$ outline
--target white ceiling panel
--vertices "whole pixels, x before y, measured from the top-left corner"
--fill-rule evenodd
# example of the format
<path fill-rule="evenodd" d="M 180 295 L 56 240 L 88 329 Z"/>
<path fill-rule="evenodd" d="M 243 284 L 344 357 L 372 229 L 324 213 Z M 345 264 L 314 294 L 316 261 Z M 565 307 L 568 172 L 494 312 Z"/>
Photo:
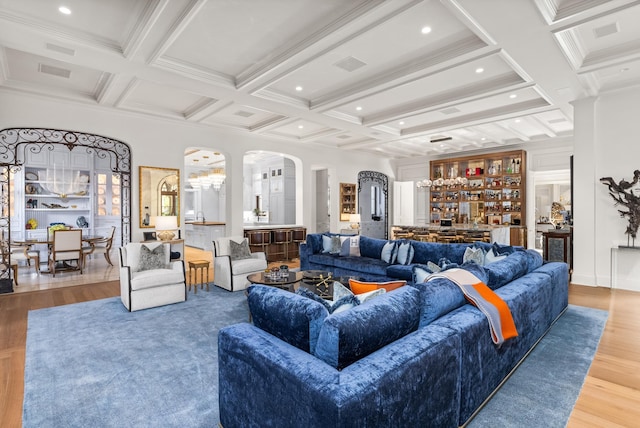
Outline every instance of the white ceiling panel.
<path fill-rule="evenodd" d="M 492 0 L 491 7 L 477 0 L 296 0 L 170 0 L 69 0 L 70 16 L 57 12 L 59 4 L 44 0 L 0 0 L 0 88 L 75 102 L 98 102 L 105 108 L 137 112 L 208 126 L 227 127 L 281 141 L 312 143 L 399 159 L 431 153 L 452 153 L 518 144 L 524 147 L 539 141 L 570 138 L 573 131 L 573 101 L 605 91 L 640 84 L 640 1 L 517 0 Z M 441 136 L 451 137 L 440 143 L 430 143 Z M 431 32 L 421 34 L 426 25 Z"/>
<path fill-rule="evenodd" d="M 208 1 L 184 30 L 164 53 L 165 56 L 230 76 L 236 76 L 258 63 L 273 60 L 276 54 L 308 35 L 314 30 L 318 30 L 329 23 L 351 7 L 350 2 L 339 0 L 324 0 L 320 2 L 313 0 L 272 0 L 268 1 Z"/>
<path fill-rule="evenodd" d="M 434 65 L 449 58 L 443 53 L 460 49 L 457 45 L 469 38 L 476 39 L 478 46 L 485 46 L 472 32 L 458 21 L 447 9 L 437 2 L 421 2 L 399 13 L 381 18 L 378 25 L 368 27 L 351 37 L 344 40 L 298 69 L 294 70 L 269 87 L 269 90 L 290 96 L 303 96 L 312 104 L 327 97 L 334 97 L 349 87 L 372 81 L 383 74 L 388 75 L 399 73 L 413 63 L 424 62 Z M 431 30 L 424 35 L 421 30 L 427 27 Z M 302 87 L 304 91 L 296 91 L 296 87 Z M 320 72 L 322 79 L 317 79 Z"/>

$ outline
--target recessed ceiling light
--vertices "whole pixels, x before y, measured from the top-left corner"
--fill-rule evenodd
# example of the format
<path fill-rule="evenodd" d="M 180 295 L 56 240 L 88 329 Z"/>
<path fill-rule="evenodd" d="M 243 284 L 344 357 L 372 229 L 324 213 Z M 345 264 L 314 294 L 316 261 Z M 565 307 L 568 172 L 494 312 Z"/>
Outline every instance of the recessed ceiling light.
<path fill-rule="evenodd" d="M 296 86 L 295 90 L 299 92 L 303 90 L 303 87 L 301 86 Z"/>
<path fill-rule="evenodd" d="M 521 119 L 515 119 L 515 123 L 520 123 L 521 121 Z"/>
<path fill-rule="evenodd" d="M 422 27 L 421 32 L 423 34 L 428 34 L 432 31 L 431 27 L 427 26 L 423 26 L 425 27 Z"/>
<path fill-rule="evenodd" d="M 356 109 L 357 111 L 361 111 L 362 109 L 362 107 L 361 106 L 357 106 Z"/>
<path fill-rule="evenodd" d="M 475 72 L 478 74 L 479 74 L 484 72 L 484 68 L 480 67 L 476 68 Z"/>
<path fill-rule="evenodd" d="M 621 69 L 620 70 L 621 74 L 622 73 L 626 72 L 630 70 L 630 68 L 626 67 Z"/>
<path fill-rule="evenodd" d="M 69 15 L 71 14 L 71 10 L 68 7 L 64 6 L 60 6 L 58 9 L 60 13 L 67 15 Z"/>
<path fill-rule="evenodd" d="M 482 137 L 481 140 L 482 141 L 486 141 L 486 137 Z"/>
<path fill-rule="evenodd" d="M 303 129 L 304 127 L 304 125 L 298 125 L 298 129 Z"/>
<path fill-rule="evenodd" d="M 401 124 L 401 126 L 405 124 L 405 122 L 404 121 L 400 121 L 399 124 L 400 126 Z"/>
<path fill-rule="evenodd" d="M 511 94 L 510 93 L 509 98 L 514 99 L 517 97 L 517 94 Z"/>

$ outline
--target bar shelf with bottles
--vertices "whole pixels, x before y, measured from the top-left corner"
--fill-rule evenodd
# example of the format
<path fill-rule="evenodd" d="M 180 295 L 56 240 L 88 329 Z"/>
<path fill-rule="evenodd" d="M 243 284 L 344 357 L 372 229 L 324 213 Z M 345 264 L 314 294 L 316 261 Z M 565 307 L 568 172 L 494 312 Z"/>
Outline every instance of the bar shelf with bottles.
<path fill-rule="evenodd" d="M 522 150 L 430 161 L 430 178 L 433 184 L 430 188 L 430 221 L 437 224 L 442 219 L 451 219 L 457 223 L 474 223 L 494 225 L 507 225 L 524 226 L 526 207 L 525 183 L 526 177 L 526 152 Z"/>

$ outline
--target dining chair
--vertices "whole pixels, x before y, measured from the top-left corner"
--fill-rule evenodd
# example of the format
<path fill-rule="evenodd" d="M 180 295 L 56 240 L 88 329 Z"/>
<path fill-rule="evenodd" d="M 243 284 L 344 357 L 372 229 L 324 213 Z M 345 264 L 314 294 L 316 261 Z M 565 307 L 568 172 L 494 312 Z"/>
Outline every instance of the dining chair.
<path fill-rule="evenodd" d="M 106 237 L 93 241 L 89 242 L 89 245 L 83 247 L 83 257 L 86 262 L 87 255 L 98 254 L 104 254 L 104 256 L 109 265 L 114 266 L 110 258 L 110 252 L 112 248 L 113 240 L 115 233 L 116 227 L 112 225 L 110 233 Z"/>
<path fill-rule="evenodd" d="M 31 261 L 33 261 L 35 270 L 39 275 L 40 271 L 40 255 L 39 251 L 32 250 L 31 245 L 17 244 L 9 244 L 9 249 L 11 253 L 11 260 L 17 262 L 22 261 L 26 261 L 28 266 L 31 266 Z"/>
<path fill-rule="evenodd" d="M 10 251 L 8 242 L 3 239 L 0 242 L 0 263 L 5 270 L 8 264 L 13 273 L 13 280 L 16 286 L 18 286 L 18 270 L 17 261 L 10 257 Z"/>
<path fill-rule="evenodd" d="M 66 264 L 75 260 L 75 270 L 79 270 L 82 275 L 83 260 L 82 241 L 82 230 L 78 229 L 70 230 L 54 230 L 53 237 L 49 257 L 49 270 L 55 278 L 57 262 L 62 262 Z"/>

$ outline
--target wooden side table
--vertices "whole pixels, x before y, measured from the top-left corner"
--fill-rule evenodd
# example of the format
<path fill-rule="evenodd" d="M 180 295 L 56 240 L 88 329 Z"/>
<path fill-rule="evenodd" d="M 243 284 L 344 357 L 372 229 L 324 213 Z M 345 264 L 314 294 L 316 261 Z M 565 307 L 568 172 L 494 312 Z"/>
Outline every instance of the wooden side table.
<path fill-rule="evenodd" d="M 194 260 L 188 262 L 189 268 L 189 290 L 193 284 L 194 294 L 197 294 L 198 284 L 203 290 L 205 283 L 207 291 L 210 291 L 209 284 L 208 274 L 209 270 L 210 262 L 206 260 Z M 200 282 L 198 282 L 198 272 L 200 272 Z"/>

